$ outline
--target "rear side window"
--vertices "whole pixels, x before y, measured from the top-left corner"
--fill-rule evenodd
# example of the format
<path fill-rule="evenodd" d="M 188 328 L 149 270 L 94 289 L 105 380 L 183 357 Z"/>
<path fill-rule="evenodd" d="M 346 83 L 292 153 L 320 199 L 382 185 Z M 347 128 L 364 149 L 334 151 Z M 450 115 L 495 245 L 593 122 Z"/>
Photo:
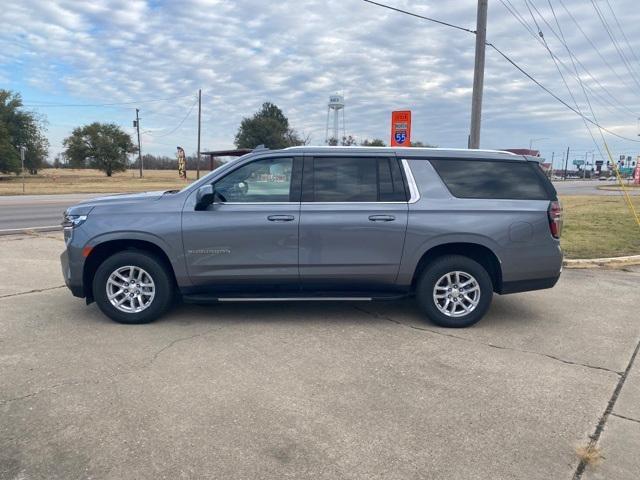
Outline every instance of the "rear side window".
<path fill-rule="evenodd" d="M 304 201 L 323 202 L 373 202 L 406 201 L 406 196 L 403 178 L 397 160 L 388 158 L 346 157 L 316 157 L 308 160 L 314 162 L 310 172 L 305 168 L 304 192 L 303 197 Z M 309 173 L 313 180 L 306 178 Z"/>
<path fill-rule="evenodd" d="M 537 165 L 530 162 L 518 161 L 455 160 L 429 160 L 452 194 L 459 198 L 497 199 L 540 200 L 551 200 L 553 196 L 551 191 L 544 182 L 548 182 Z"/>

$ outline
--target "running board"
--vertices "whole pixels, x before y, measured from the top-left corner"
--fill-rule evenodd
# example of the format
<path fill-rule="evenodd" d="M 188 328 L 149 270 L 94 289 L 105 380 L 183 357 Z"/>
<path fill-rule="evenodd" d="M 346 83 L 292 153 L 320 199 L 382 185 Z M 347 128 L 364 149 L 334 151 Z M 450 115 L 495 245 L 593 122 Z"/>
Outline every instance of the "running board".
<path fill-rule="evenodd" d="M 313 301 L 351 301 L 355 302 L 360 301 L 391 300 L 395 300 L 406 297 L 406 294 L 400 294 L 394 293 L 392 294 L 381 294 L 357 296 L 328 296 L 324 295 L 310 296 L 290 296 L 244 296 L 240 295 L 236 296 L 220 296 L 208 294 L 186 294 L 181 297 L 185 303 L 202 303 L 259 302 L 274 302 Z"/>
<path fill-rule="evenodd" d="M 372 301 L 373 297 L 219 297 L 218 302 L 264 302 L 287 301 Z"/>

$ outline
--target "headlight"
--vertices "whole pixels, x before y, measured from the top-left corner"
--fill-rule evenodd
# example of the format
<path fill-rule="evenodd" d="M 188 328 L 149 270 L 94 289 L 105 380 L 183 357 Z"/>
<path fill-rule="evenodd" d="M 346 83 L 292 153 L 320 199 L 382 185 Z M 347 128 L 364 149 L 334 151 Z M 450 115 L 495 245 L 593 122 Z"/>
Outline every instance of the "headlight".
<path fill-rule="evenodd" d="M 79 226 L 86 221 L 88 215 L 69 215 L 65 214 L 63 219 L 62 226 L 65 230 L 69 229 L 70 230 Z"/>
<path fill-rule="evenodd" d="M 87 215 L 70 215 L 65 213 L 63 219 L 62 225 L 64 234 L 64 238 L 66 245 L 72 240 L 73 234 L 73 230 L 83 224 L 87 220 Z"/>

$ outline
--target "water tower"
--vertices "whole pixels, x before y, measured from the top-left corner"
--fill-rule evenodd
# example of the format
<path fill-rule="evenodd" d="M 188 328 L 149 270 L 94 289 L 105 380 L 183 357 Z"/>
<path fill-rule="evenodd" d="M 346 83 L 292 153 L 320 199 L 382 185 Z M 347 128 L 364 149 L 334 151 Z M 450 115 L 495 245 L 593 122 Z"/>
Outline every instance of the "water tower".
<path fill-rule="evenodd" d="M 325 143 L 328 144 L 330 139 L 333 138 L 340 142 L 341 138 L 340 133 L 340 112 L 342 112 L 342 136 L 346 136 L 344 113 L 345 104 L 343 95 L 336 94 L 330 96 L 329 99 L 327 114 Z M 329 136 L 329 123 L 333 110 L 333 121 L 332 134 Z"/>

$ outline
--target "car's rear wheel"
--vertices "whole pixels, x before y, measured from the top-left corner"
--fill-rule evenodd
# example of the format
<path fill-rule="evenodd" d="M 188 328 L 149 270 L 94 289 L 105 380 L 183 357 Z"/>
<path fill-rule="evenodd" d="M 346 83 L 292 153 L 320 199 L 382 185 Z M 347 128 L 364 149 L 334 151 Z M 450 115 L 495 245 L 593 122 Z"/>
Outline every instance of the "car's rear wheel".
<path fill-rule="evenodd" d="M 149 253 L 138 251 L 123 251 L 108 257 L 98 268 L 94 276 L 92 288 L 95 301 L 102 312 L 115 321 L 128 324 L 138 324 L 151 322 L 161 316 L 171 305 L 174 295 L 173 283 L 170 274 L 162 261 Z"/>
<path fill-rule="evenodd" d="M 490 305 L 493 292 L 493 287 L 491 279 L 484 267 L 477 262 L 467 257 L 459 255 L 448 255 L 436 259 L 425 268 L 420 277 L 416 289 L 416 296 L 421 307 L 431 321 L 440 326 L 452 328 L 466 327 L 475 324 L 484 316 Z"/>

